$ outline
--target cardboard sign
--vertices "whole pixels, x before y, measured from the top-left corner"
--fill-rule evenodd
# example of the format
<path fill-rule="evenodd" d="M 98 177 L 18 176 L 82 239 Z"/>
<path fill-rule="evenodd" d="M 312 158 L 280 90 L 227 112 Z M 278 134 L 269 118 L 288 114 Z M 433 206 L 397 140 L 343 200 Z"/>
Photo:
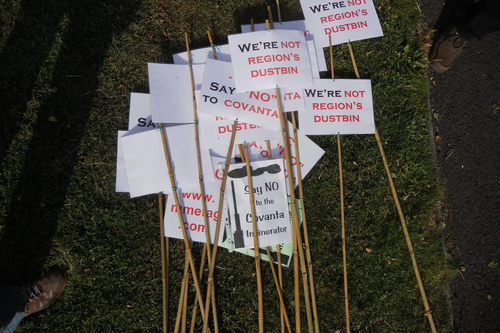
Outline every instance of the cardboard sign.
<path fill-rule="evenodd" d="M 184 221 L 185 229 L 190 240 L 197 242 L 206 243 L 205 226 L 205 219 L 203 213 L 202 202 L 202 198 L 199 185 L 182 187 L 178 189 L 179 202 Z M 220 193 L 220 181 L 204 182 L 206 209 L 206 213 L 208 218 L 209 228 L 209 236 L 211 244 L 214 242 L 216 225 L 218 218 L 218 209 Z M 173 195 L 169 195 L 166 203 L 164 224 L 165 236 L 179 239 L 183 239 L 183 234 L 180 226 L 177 207 Z M 222 236 L 224 229 L 222 226 L 219 240 L 222 240 Z"/>
<path fill-rule="evenodd" d="M 156 123 L 192 123 L 194 118 L 193 113 L 193 100 L 189 66 L 183 65 L 148 63 L 149 82 L 151 105 L 152 120 Z M 203 75 L 204 65 L 192 65 L 196 90 L 201 84 Z"/>
<path fill-rule="evenodd" d="M 191 59 L 193 65 L 198 65 L 205 64 L 207 59 L 214 59 L 212 50 L 211 46 L 199 49 L 191 50 Z M 226 45 L 215 46 L 217 60 L 228 62 L 231 62 L 231 58 L 230 54 L 229 45 L 225 44 Z M 187 52 L 182 52 L 173 55 L 174 64 L 183 65 L 188 65 L 189 63 Z"/>
<path fill-rule="evenodd" d="M 372 0 L 340 0 L 336 1 L 316 0 L 300 0 L 302 8 L 306 21 L 307 28 L 312 32 L 317 47 L 329 47 L 329 35 L 331 35 L 333 45 L 382 36 L 383 34 L 381 26 Z"/>
<path fill-rule="evenodd" d="M 300 126 L 302 134 L 311 135 L 354 134 L 375 134 L 375 129 L 373 103 L 372 98 L 371 81 L 358 79 L 354 80 L 341 79 L 333 80 L 322 79 L 324 80 L 314 80 L 314 86 L 310 87 L 304 88 L 306 107 L 306 111 L 299 111 L 299 118 Z"/>
<path fill-rule="evenodd" d="M 259 135 L 251 137 L 245 137 L 244 142 L 239 142 L 235 141 L 235 146 L 232 156 L 241 160 L 240 151 L 237 145 L 246 142 L 249 147 L 250 161 L 263 161 L 269 159 L 265 140 L 269 139 L 270 143 L 272 158 L 284 158 L 285 154 L 281 132 L 266 132 L 267 138 L 263 135 Z M 298 130 L 298 136 L 302 178 L 304 179 L 310 171 L 323 155 L 324 151 L 310 139 Z M 230 137 L 223 137 L 226 142 L 217 147 L 220 149 L 211 149 L 212 161 L 216 155 L 222 165 L 214 164 L 214 174 L 217 179 L 222 180 L 225 158 L 229 144 Z M 293 182 L 295 187 L 298 186 L 297 169 L 298 164 L 295 147 L 295 140 L 292 135 L 289 140 L 293 173 Z M 287 179 L 289 174 L 285 164 L 285 176 Z M 289 133 L 293 133 L 292 126 L 289 122 Z M 242 130 L 243 135 L 248 135 L 251 131 L 247 131 Z M 288 189 L 288 180 L 286 183 Z"/>
<path fill-rule="evenodd" d="M 302 31 L 272 30 L 270 31 L 254 32 L 228 36 L 237 92 L 256 90 L 271 89 L 277 87 L 293 87 L 309 85 L 312 80 L 312 74 L 306 42 Z"/>
<path fill-rule="evenodd" d="M 199 129 L 200 141 L 202 148 L 210 149 L 217 155 L 224 157 L 227 153 L 233 129 L 234 120 L 200 114 L 199 120 L 202 125 Z M 266 140 L 267 139 L 277 139 L 281 136 L 281 132 L 277 129 L 275 130 L 248 123 L 238 122 L 236 130 L 235 144 L 253 141 L 259 138 Z"/>
<path fill-rule="evenodd" d="M 274 26 L 274 30 L 294 30 L 303 31 L 305 39 L 308 43 L 308 47 L 310 54 L 310 60 L 312 64 L 316 59 L 318 64 L 318 71 L 326 71 L 327 67 L 325 59 L 324 52 L 322 47 L 316 47 L 314 41 L 314 37 L 311 33 L 307 28 L 304 20 L 297 20 L 295 21 L 285 21 L 280 23 L 275 21 Z M 267 31 L 266 23 L 258 23 L 254 25 L 254 31 Z M 251 25 L 241 25 L 242 33 L 246 33 L 251 32 Z M 315 75 L 314 69 L 312 74 Z"/>
<path fill-rule="evenodd" d="M 115 192 L 129 192 L 129 190 L 126 171 L 125 164 L 122 147 L 120 143 L 121 139 L 128 131 L 118 131 L 117 138 L 117 154 L 116 171 Z"/>
<path fill-rule="evenodd" d="M 120 139 L 123 151 L 130 196 L 135 197 L 158 192 L 170 193 L 172 191 L 161 136 L 159 129 L 125 136 Z M 166 134 L 169 146 L 172 165 L 178 187 L 198 184 L 198 168 L 193 124 L 163 128 Z M 201 160 L 204 180 L 208 182 L 214 180 L 210 158 L 208 150 L 201 150 Z"/>
<path fill-rule="evenodd" d="M 232 64 L 208 59 L 203 78 L 203 82 L 198 101 L 198 110 L 199 114 L 205 114 L 234 120 L 236 118 L 243 123 L 248 123 L 277 130 L 280 126 L 277 99 L 275 93 L 275 89 L 237 93 L 236 90 Z M 284 110 L 304 110 L 305 106 L 303 102 L 303 92 L 301 88 L 284 88 L 282 97 Z"/>
<path fill-rule="evenodd" d="M 243 163 L 231 165 L 229 170 L 226 190 L 227 200 L 229 204 L 229 218 L 233 235 L 234 249 L 254 248 L 254 237 L 251 208 L 249 201 L 249 191 L 253 191 L 255 208 L 259 248 L 293 241 L 289 219 L 285 180 L 283 170 L 283 160 L 274 160 L 255 162 L 251 162 L 253 188 L 249 188 L 246 167 Z"/>

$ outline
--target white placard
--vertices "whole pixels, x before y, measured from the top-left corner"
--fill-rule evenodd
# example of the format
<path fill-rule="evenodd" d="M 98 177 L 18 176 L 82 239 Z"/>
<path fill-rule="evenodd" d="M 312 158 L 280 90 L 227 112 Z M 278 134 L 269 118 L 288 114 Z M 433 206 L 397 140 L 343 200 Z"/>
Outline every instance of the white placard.
<path fill-rule="evenodd" d="M 293 87 L 310 85 L 312 78 L 311 69 L 307 47 L 302 31 L 280 30 L 273 30 L 269 31 L 254 32 L 228 36 L 237 92 L 256 90 L 271 89 L 277 87 Z"/>
<path fill-rule="evenodd" d="M 190 240 L 197 242 L 206 243 L 205 226 L 205 221 L 202 204 L 202 198 L 199 185 L 178 188 L 178 193 L 180 208 L 183 215 L 185 230 Z M 214 243 L 216 225 L 218 218 L 218 209 L 220 193 L 220 181 L 204 182 L 205 197 L 206 199 L 206 209 L 209 226 L 209 237 L 212 244 Z M 183 234 L 180 226 L 177 207 L 172 193 L 168 197 L 165 209 L 165 217 L 164 221 L 165 229 L 165 236 L 179 239 L 183 239 Z M 221 232 L 222 235 L 224 223 L 222 223 Z M 221 234 L 218 239 L 222 240 Z"/>
<path fill-rule="evenodd" d="M 237 118 L 241 122 L 245 122 L 264 127 L 274 129 L 278 129 L 280 125 L 279 119 L 277 99 L 275 93 L 275 89 L 238 93 L 236 92 L 232 64 L 208 59 L 204 74 L 202 86 L 198 100 L 198 110 L 199 114 L 204 114 L 226 118 L 233 120 Z M 288 111 L 305 109 L 303 101 L 303 92 L 301 88 L 283 88 L 283 107 Z"/>
<path fill-rule="evenodd" d="M 211 149 L 216 155 L 225 156 L 227 153 L 233 129 L 234 120 L 200 114 L 199 120 L 200 120 L 200 140 L 202 148 Z M 236 130 L 235 144 L 259 140 L 273 139 L 281 137 L 281 133 L 278 127 L 274 130 L 248 123 L 238 122 Z"/>
<path fill-rule="evenodd" d="M 191 50 L 191 59 L 193 65 L 205 64 L 207 59 L 214 59 L 213 52 L 211 47 L 202 48 Z M 216 56 L 217 54 L 217 60 L 228 62 L 231 62 L 231 58 L 230 54 L 229 45 L 225 44 L 226 45 L 215 46 Z M 187 52 L 182 52 L 173 55 L 174 64 L 184 65 L 188 65 L 189 63 Z"/>
<path fill-rule="evenodd" d="M 283 160 L 278 159 L 258 162 L 251 162 L 253 188 L 249 189 L 246 167 L 243 163 L 231 165 L 228 174 L 226 193 L 230 211 L 229 216 L 235 249 L 248 248 L 254 248 L 252 216 L 249 198 L 249 191 L 253 191 L 255 206 L 259 248 L 284 243 L 291 242 L 292 238 L 287 199 L 285 180 L 283 170 Z"/>
<path fill-rule="evenodd" d="M 308 43 L 309 50 L 311 63 L 313 63 L 314 59 L 316 58 L 318 62 L 318 71 L 326 71 L 327 69 L 323 48 L 319 47 L 319 48 L 314 47 L 314 40 L 313 36 L 306 26 L 305 20 L 298 20 L 294 21 L 285 21 L 280 23 L 275 21 L 274 26 L 274 30 L 294 30 L 303 31 L 306 41 L 313 43 Z M 258 23 L 254 25 L 254 31 L 267 31 L 266 23 Z M 241 25 L 242 33 L 246 33 L 251 32 L 251 25 Z M 310 44 L 314 48 L 311 49 Z"/>
<path fill-rule="evenodd" d="M 359 134 L 375 134 L 374 114 L 372 96 L 371 81 L 358 79 L 354 80 L 340 79 L 334 80 L 325 79 L 321 80 L 314 80 L 314 87 L 304 87 L 306 111 L 299 111 L 299 120 L 301 132 L 306 135 Z"/>
<path fill-rule="evenodd" d="M 117 138 L 117 152 L 116 171 L 115 192 L 129 192 L 129 190 L 126 171 L 124 158 L 123 154 L 123 150 L 120 143 L 121 139 L 128 131 L 118 131 Z"/>
<path fill-rule="evenodd" d="M 128 127 L 129 131 L 140 132 L 145 130 L 154 129 L 158 129 L 158 124 L 152 121 L 151 110 L 151 104 L 150 95 L 145 93 L 138 93 L 132 92 L 130 96 L 130 100 L 129 119 Z"/>
<path fill-rule="evenodd" d="M 315 0 L 300 0 L 302 8 L 306 21 L 306 25 L 308 29 L 313 35 L 317 47 L 329 47 L 329 35 L 331 35 L 333 45 L 382 36 L 383 32 L 372 0 L 341 0 L 337 1 Z"/>
<path fill-rule="evenodd" d="M 183 65 L 148 63 L 148 68 L 150 92 L 152 120 L 156 123 L 192 123 L 194 118 L 193 113 L 193 100 L 189 65 Z M 201 85 L 203 75 L 204 65 L 192 65 L 193 70 L 195 89 L 199 89 Z"/>
<path fill-rule="evenodd" d="M 124 155 L 127 178 L 131 198 L 158 192 L 170 193 L 172 189 L 169 178 L 160 130 L 153 130 L 121 137 L 121 143 Z M 170 151 L 170 156 L 177 186 L 188 186 L 198 183 L 198 168 L 193 124 L 170 127 L 162 129 L 165 131 Z M 204 181 L 215 181 L 208 150 L 200 150 Z"/>

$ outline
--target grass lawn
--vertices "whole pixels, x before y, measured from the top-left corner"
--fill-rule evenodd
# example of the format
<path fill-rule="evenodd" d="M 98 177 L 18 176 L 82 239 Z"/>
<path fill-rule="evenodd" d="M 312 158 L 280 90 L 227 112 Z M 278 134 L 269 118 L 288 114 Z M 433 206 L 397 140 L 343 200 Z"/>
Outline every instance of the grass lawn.
<path fill-rule="evenodd" d="M 276 6 L 274 1 L 245 0 L 185 1 L 132 0 L 39 1 L 1 0 L 0 5 L 0 283 L 16 282 L 53 265 L 68 267 L 68 286 L 60 300 L 47 310 L 23 320 L 17 332 L 162 332 L 162 310 L 160 242 L 157 196 L 153 195 L 135 199 L 115 191 L 116 132 L 127 128 L 130 92 L 148 92 L 147 62 L 172 62 L 172 53 L 185 51 L 184 32 L 189 33 L 191 49 L 209 46 L 205 31 L 210 28 L 215 44 L 227 44 L 227 35 L 239 32 L 239 25 L 267 19 L 266 5 Z M 450 322 L 446 299 L 446 281 L 449 275 L 441 243 L 441 231 L 434 217 L 441 190 L 434 170 L 427 98 L 425 52 L 426 30 L 416 2 L 412 0 L 374 0 L 385 37 L 353 43 L 361 78 L 372 80 L 376 121 L 403 207 L 435 320 L 440 333 L 450 331 Z M 346 216 L 346 231 L 351 327 L 352 332 L 430 332 L 398 216 L 375 139 L 371 136 L 342 136 Z M 325 332 L 345 331 L 337 143 L 335 136 L 311 137 L 326 153 L 304 182 L 306 207 L 321 330 Z M 222 332 L 257 332 L 258 322 L 254 258 L 221 250 L 217 259 L 216 286 L 219 321 Z M 169 326 L 173 327 L 184 263 L 183 241 L 171 241 Z M 279 303 L 269 265 L 263 263 L 266 332 L 280 332 Z M 340 78 L 355 78 L 347 46 L 334 46 L 336 76 Z M 280 2 L 283 20 L 303 19 L 298 0 Z M 289 315 L 293 317 L 293 270 L 284 270 L 285 299 Z M 200 258 L 201 246 L 194 245 L 195 258 Z M 307 330 L 305 311 L 302 315 L 302 329 Z M 194 286 L 190 286 L 190 300 L 194 299 Z"/>

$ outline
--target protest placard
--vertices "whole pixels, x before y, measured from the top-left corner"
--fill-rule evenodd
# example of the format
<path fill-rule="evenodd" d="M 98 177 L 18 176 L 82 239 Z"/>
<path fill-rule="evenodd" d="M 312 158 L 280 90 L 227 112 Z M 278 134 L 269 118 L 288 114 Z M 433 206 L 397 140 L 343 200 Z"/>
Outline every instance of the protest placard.
<path fill-rule="evenodd" d="M 371 81 L 359 79 L 353 80 L 344 79 L 328 80 L 324 79 L 322 80 L 314 80 L 314 85 L 311 87 L 304 87 L 306 111 L 299 111 L 299 120 L 301 132 L 306 135 L 357 134 L 375 134 L 374 114 L 372 96 Z"/>
<path fill-rule="evenodd" d="M 202 48 L 191 50 L 191 65 L 198 65 L 205 64 L 207 59 L 214 59 L 213 52 L 211 47 Z M 231 57 L 230 55 L 229 44 L 215 46 L 216 56 L 217 54 L 217 60 L 228 62 L 231 62 Z M 173 55 L 174 64 L 184 65 L 188 65 L 189 63 L 187 52 L 182 52 Z"/>
<path fill-rule="evenodd" d="M 280 125 L 277 107 L 278 105 L 274 89 L 270 90 L 252 91 L 238 93 L 236 90 L 232 65 L 229 63 L 208 59 L 206 65 L 199 97 L 198 100 L 198 113 L 221 117 L 233 120 L 237 118 L 241 122 L 245 122 L 260 126 L 278 130 Z M 303 92 L 301 88 L 290 87 L 292 88 L 284 88 L 283 96 L 284 106 L 289 110 L 303 110 L 305 107 L 303 101 Z"/>
<path fill-rule="evenodd" d="M 180 209 L 183 215 L 185 228 L 187 234 L 190 240 L 197 242 L 206 243 L 205 228 L 205 221 L 202 204 L 202 197 L 199 185 L 192 185 L 183 187 L 178 189 Z M 214 243 L 216 224 L 218 220 L 218 209 L 220 189 L 220 181 L 204 182 L 205 190 L 206 212 L 208 218 L 210 243 Z M 164 224 L 165 236 L 179 239 L 183 239 L 183 234 L 180 228 L 177 207 L 172 195 L 168 197 L 165 209 L 165 215 Z M 222 240 L 223 227 L 218 240 Z"/>
<path fill-rule="evenodd" d="M 193 110 L 193 100 L 191 84 L 191 76 L 189 66 L 183 65 L 148 63 L 148 68 L 151 106 L 152 120 L 156 123 L 191 123 L 194 121 Z M 204 65 L 193 65 L 194 82 L 196 86 L 195 89 L 199 89 L 202 81 L 203 75 Z"/>
<path fill-rule="evenodd" d="M 253 188 L 249 188 L 245 164 L 234 164 L 229 167 L 226 191 L 227 198 L 229 205 L 229 218 L 233 234 L 234 248 L 237 249 L 254 247 L 251 207 L 249 201 L 249 191 L 254 192 L 254 198 L 259 248 L 278 244 L 292 242 L 284 174 L 283 159 L 256 162 L 251 162 Z"/>
<path fill-rule="evenodd" d="M 123 136 L 120 141 L 122 146 L 129 189 L 131 197 L 135 197 L 158 192 L 170 193 L 172 189 L 168 174 L 160 130 L 152 130 L 130 135 Z M 198 174 L 197 159 L 193 124 L 163 128 L 168 141 L 171 159 L 178 187 L 198 184 Z M 201 150 L 201 159 L 204 179 L 209 182 L 214 180 L 210 158 L 208 150 Z"/>
<path fill-rule="evenodd" d="M 151 104 L 150 95 L 145 93 L 136 93 L 132 92 L 130 96 L 130 102 L 129 117 L 128 130 L 131 131 L 138 132 L 150 129 L 157 129 L 159 124 L 152 122 L 151 108 Z"/>
<path fill-rule="evenodd" d="M 205 149 L 211 149 L 215 154 L 226 157 L 233 129 L 234 120 L 218 117 L 211 116 L 204 114 L 200 114 L 199 119 L 201 126 L 199 127 L 200 143 L 201 147 Z M 235 139 L 235 144 L 253 141 L 257 138 L 268 139 L 276 139 L 281 136 L 281 132 L 276 129 L 271 129 L 244 122 L 238 122 L 236 129 L 237 133 Z"/>
<path fill-rule="evenodd" d="M 122 147 L 120 143 L 121 139 L 128 131 L 118 131 L 117 138 L 117 156 L 116 169 L 115 188 L 115 192 L 129 192 L 129 190 L 126 171 L 125 164 Z"/>
<path fill-rule="evenodd" d="M 302 8 L 306 21 L 306 25 L 308 29 L 313 35 L 317 47 L 329 47 L 329 35 L 331 35 L 333 45 L 382 36 L 383 34 L 381 26 L 372 0 L 339 0 L 335 1 L 319 0 L 300 0 Z"/>
<path fill-rule="evenodd" d="M 313 36 L 309 30 L 307 29 L 305 20 L 298 20 L 292 21 L 275 22 L 274 26 L 274 30 L 294 30 L 303 31 L 305 39 L 308 43 L 308 47 L 310 54 L 310 60 L 312 64 L 316 59 L 317 61 L 319 71 L 326 71 L 327 69 L 323 48 L 315 45 Z M 254 26 L 254 31 L 267 31 L 266 23 L 255 23 Z M 251 32 L 251 25 L 241 25 L 242 33 L 246 33 Z"/>
<path fill-rule="evenodd" d="M 276 30 L 254 32 L 228 36 L 235 80 L 236 92 L 242 92 L 256 90 L 271 89 L 277 87 L 297 87 L 311 84 L 312 76 L 307 46 L 302 31 Z"/>

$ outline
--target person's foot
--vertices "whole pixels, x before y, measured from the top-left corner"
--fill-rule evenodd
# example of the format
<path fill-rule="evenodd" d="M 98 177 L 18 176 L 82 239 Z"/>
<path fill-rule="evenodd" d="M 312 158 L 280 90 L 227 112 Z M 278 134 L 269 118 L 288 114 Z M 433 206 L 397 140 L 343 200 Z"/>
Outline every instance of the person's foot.
<path fill-rule="evenodd" d="M 58 268 L 53 268 L 48 271 L 31 283 L 21 287 L 25 294 L 27 299 L 27 307 L 25 317 L 32 314 L 40 311 L 48 307 L 59 297 L 66 287 L 66 282 L 67 278 L 65 270 Z"/>
<path fill-rule="evenodd" d="M 433 44 L 430 51 L 429 58 L 429 67 L 438 73 L 442 73 L 448 70 L 453 64 L 466 43 L 465 39 L 461 36 L 453 25 L 452 25 L 444 31 L 436 34 L 433 40 Z"/>

